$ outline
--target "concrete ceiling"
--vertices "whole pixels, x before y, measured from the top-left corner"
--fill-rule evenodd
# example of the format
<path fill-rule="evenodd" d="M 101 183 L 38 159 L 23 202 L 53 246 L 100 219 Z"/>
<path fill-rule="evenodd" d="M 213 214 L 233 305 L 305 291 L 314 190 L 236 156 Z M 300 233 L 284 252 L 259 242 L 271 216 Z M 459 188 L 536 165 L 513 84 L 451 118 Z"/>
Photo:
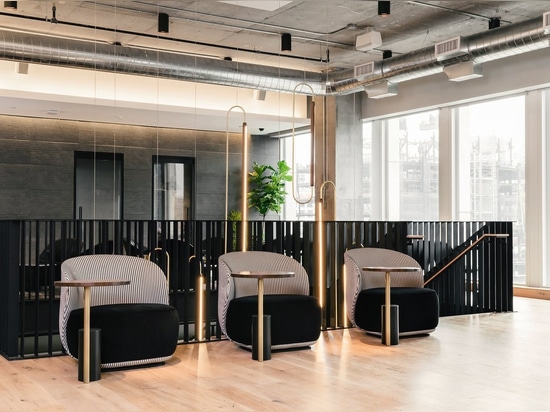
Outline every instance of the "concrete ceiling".
<path fill-rule="evenodd" d="M 391 15 L 383 18 L 377 15 L 377 1 L 212 1 L 55 1 L 35 1 L 18 1 L 16 10 L 0 9 L 0 29 L 21 31 L 96 42 L 168 51 L 218 59 L 231 59 L 235 62 L 320 73 L 332 73 L 350 69 L 357 65 L 382 59 L 383 50 L 391 50 L 393 56 L 405 54 L 457 36 L 466 36 L 489 30 L 489 19 L 499 17 L 501 27 L 535 18 L 550 10 L 550 1 L 391 1 Z M 22 97 L 4 92 L 0 85 L 3 113 L 9 113 L 8 106 L 22 115 L 43 115 L 46 106 L 37 103 L 37 96 L 29 97 L 28 104 L 10 100 Z M 380 31 L 383 45 L 371 51 L 356 51 L 355 46 L 356 37 L 369 31 Z M 48 94 L 48 110 L 64 111 L 66 118 L 70 118 L 71 105 L 55 107 L 53 94 Z M 169 32 L 158 33 L 158 13 L 169 14 Z M 284 32 L 292 35 L 292 52 L 281 52 L 281 36 Z M 213 128 L 213 121 L 201 113 L 201 121 Z M 217 128 L 223 129 L 225 125 L 217 112 Z"/>

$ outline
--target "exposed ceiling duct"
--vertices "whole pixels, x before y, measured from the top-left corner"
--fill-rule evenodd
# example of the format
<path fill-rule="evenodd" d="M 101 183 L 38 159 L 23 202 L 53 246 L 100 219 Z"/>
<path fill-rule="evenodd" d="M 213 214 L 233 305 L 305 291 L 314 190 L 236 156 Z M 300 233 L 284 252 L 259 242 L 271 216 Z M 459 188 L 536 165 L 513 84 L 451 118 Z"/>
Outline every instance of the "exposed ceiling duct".
<path fill-rule="evenodd" d="M 0 32 L 0 58 L 14 61 L 70 67 L 156 77 L 262 90 L 309 94 L 312 88 L 315 95 L 336 94 L 346 94 L 363 91 L 365 86 L 386 80 L 397 83 L 442 72 L 445 66 L 465 61 L 481 63 L 535 50 L 548 46 L 550 34 L 545 33 L 542 17 L 486 31 L 478 34 L 461 38 L 461 54 L 445 60 L 438 59 L 433 46 L 374 62 L 374 72 L 362 80 L 355 78 L 353 69 L 325 74 L 243 63 L 141 48 L 127 47 L 96 42 L 30 34 L 4 30 Z M 300 87 L 304 82 L 312 87 Z"/>

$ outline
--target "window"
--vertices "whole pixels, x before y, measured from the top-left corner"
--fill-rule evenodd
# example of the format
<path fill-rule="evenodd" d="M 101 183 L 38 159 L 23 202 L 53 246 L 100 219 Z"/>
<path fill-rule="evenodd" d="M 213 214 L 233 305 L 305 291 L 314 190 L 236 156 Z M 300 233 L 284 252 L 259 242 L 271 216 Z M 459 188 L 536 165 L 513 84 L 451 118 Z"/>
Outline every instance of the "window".
<path fill-rule="evenodd" d="M 364 219 L 411 220 L 437 220 L 439 215 L 439 120 L 438 111 L 429 111 L 405 116 L 365 123 L 363 131 L 363 161 Z"/>
<path fill-rule="evenodd" d="M 292 164 L 293 156 L 292 137 L 280 138 L 282 159 L 286 160 L 287 164 L 292 168 L 291 173 L 293 177 L 292 183 L 287 183 L 285 187 L 288 194 L 283 209 L 283 216 L 284 220 L 314 220 L 315 216 L 315 205 L 314 188 L 311 187 L 310 175 L 311 159 L 311 135 L 309 131 L 295 132 L 294 139 L 295 146 L 294 151 L 294 164 Z M 294 197 L 295 197 L 299 200 L 295 201 Z M 294 188 L 294 196 L 292 192 Z"/>
<path fill-rule="evenodd" d="M 153 161 L 153 219 L 158 220 L 188 220 L 193 218 L 193 205 L 192 194 L 194 166 L 194 158 L 186 158 L 162 156 L 154 156 Z"/>
<path fill-rule="evenodd" d="M 75 152 L 75 191 L 74 212 L 75 218 L 90 219 L 122 219 L 123 212 L 122 191 L 123 154 L 88 152 Z"/>
<path fill-rule="evenodd" d="M 514 271 L 514 283 L 525 283 L 525 103 L 524 96 L 507 98 L 463 106 L 455 110 L 455 118 L 457 126 L 458 157 L 458 215 L 460 220 L 470 220 L 475 221 L 492 220 L 513 221 Z"/>

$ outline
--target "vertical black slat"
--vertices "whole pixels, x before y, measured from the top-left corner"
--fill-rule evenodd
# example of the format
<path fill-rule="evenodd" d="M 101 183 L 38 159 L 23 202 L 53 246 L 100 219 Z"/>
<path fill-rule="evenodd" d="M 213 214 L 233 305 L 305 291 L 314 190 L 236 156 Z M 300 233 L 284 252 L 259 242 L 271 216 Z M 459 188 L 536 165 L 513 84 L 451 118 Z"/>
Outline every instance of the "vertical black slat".
<path fill-rule="evenodd" d="M 303 265 L 303 252 L 304 244 L 303 237 L 301 233 L 301 229 L 300 222 L 294 222 L 287 221 L 285 224 L 285 242 L 284 247 L 290 249 L 290 255 L 299 262 Z"/>
<path fill-rule="evenodd" d="M 189 256 L 186 263 L 190 280 L 190 287 L 194 289 L 193 309 L 188 306 L 188 310 L 193 314 L 191 321 L 195 326 L 195 339 L 197 339 L 200 330 L 205 329 L 204 339 L 209 333 L 209 329 L 207 326 L 209 323 L 209 280 L 204 265 L 206 254 L 211 253 L 211 244 L 213 240 L 213 235 L 211 231 L 211 227 L 207 228 L 206 234 L 203 233 L 203 229 L 199 221 L 185 221 L 186 232 L 189 245 L 190 245 Z M 204 324 L 198 324 L 198 310 L 202 310 L 204 318 L 203 320 Z M 199 309 L 200 295 L 202 295 L 203 307 Z M 206 287 L 201 288 L 201 277 Z"/>
<path fill-rule="evenodd" d="M 120 247 L 122 252 L 121 253 L 125 255 L 137 256 L 136 250 L 133 246 L 135 243 L 134 238 L 135 240 L 135 235 L 132 230 L 132 222 L 128 220 L 120 222 L 121 228 L 121 243 Z"/>
<path fill-rule="evenodd" d="M 433 263 L 437 262 L 436 247 L 437 247 L 436 242 L 437 240 L 435 235 L 436 227 L 436 223 L 434 222 L 429 222 L 428 225 L 428 234 L 429 244 L 428 246 L 430 258 Z"/>
<path fill-rule="evenodd" d="M 159 231 L 162 231 L 159 222 L 154 220 L 150 220 L 147 226 L 147 243 L 149 251 L 152 254 L 157 246 L 160 246 L 160 240 Z"/>
<path fill-rule="evenodd" d="M 500 285 L 500 280 L 495 271 L 496 265 L 495 258 L 496 260 L 496 255 L 494 249 L 495 246 L 494 239 L 490 237 L 485 240 L 481 246 L 480 253 L 483 257 L 484 262 L 490 281 L 489 296 L 490 294 L 489 307 L 490 311 L 500 312 L 499 307 L 501 298 L 498 289 Z M 494 228 L 491 224 L 491 222 L 485 222 L 485 226 L 484 233 L 494 233 Z"/>
<path fill-rule="evenodd" d="M 238 221 L 233 223 L 233 228 L 231 225 L 229 228 L 229 232 L 233 231 L 233 236 L 232 247 L 230 250 L 228 247 L 228 251 L 236 251 L 240 249 L 240 244 L 242 243 L 241 238 L 243 221 Z"/>
<path fill-rule="evenodd" d="M 190 326 L 195 324 L 195 317 L 193 316 L 195 309 L 195 303 L 196 295 L 194 290 L 195 286 L 191 276 L 191 272 L 189 259 L 193 254 L 194 246 L 190 243 L 192 240 L 192 231 L 188 221 L 177 222 L 179 231 L 178 232 L 183 234 L 183 248 L 178 248 L 178 262 L 179 266 L 178 271 L 178 275 L 182 281 L 183 291 L 179 291 L 180 297 L 183 301 L 184 313 L 184 334 L 186 342 L 191 341 Z"/>
<path fill-rule="evenodd" d="M 183 324 L 183 339 L 186 343 L 190 341 L 190 307 L 193 305 L 189 298 L 189 289 L 190 279 L 185 269 L 185 255 L 189 256 L 189 243 L 185 229 L 182 222 L 178 221 L 173 221 L 168 225 L 171 227 L 170 236 L 172 246 L 170 249 L 172 253 L 170 257 L 170 265 L 172 269 L 170 275 L 176 279 L 176 308 L 180 314 L 180 324 Z"/>
<path fill-rule="evenodd" d="M 402 235 L 401 233 L 402 238 L 403 248 L 403 253 L 408 254 L 410 254 L 409 241 L 408 237 L 409 231 L 409 227 L 408 222 L 400 222 L 401 229 Z"/>
<path fill-rule="evenodd" d="M 262 244 L 262 250 L 285 254 L 281 247 L 277 248 L 276 243 L 279 242 L 279 239 L 276 239 L 278 234 L 280 234 L 279 225 L 281 221 L 270 220 L 264 222 L 265 231 L 264 238 Z"/>
<path fill-rule="evenodd" d="M 337 273 L 335 269 L 336 263 L 337 235 L 337 223 L 334 221 L 329 222 L 330 234 L 328 248 L 329 251 L 328 256 L 327 279 L 330 280 L 328 293 L 330 297 L 330 318 L 329 327 L 334 328 L 336 324 L 337 304 L 336 298 L 337 292 L 337 280 L 336 275 Z"/>
<path fill-rule="evenodd" d="M 463 276 L 463 272 L 468 268 L 471 267 L 471 261 L 472 255 L 468 254 L 456 262 L 458 263 L 454 265 L 454 271 L 457 278 Z M 461 296 L 457 295 L 456 291 L 458 285 L 455 277 L 455 283 L 451 287 L 455 290 L 454 297 L 454 302 L 455 304 L 454 311 L 457 315 L 464 314 L 463 302 Z M 465 238 L 469 238 L 470 231 L 466 229 L 466 233 L 462 232 L 464 234 L 468 234 L 461 240 L 461 244 L 467 240 Z"/>
<path fill-rule="evenodd" d="M 262 243 L 262 250 L 274 250 L 275 237 L 277 232 L 277 226 L 281 221 L 266 221 L 264 227 L 265 225 L 265 231 L 264 240 Z"/>
<path fill-rule="evenodd" d="M 503 286 L 502 277 L 496 270 L 497 267 L 496 240 L 495 238 L 491 238 L 486 242 L 487 253 L 487 257 L 488 263 L 490 267 L 490 274 L 493 285 L 491 289 L 492 297 L 492 302 L 494 311 L 498 312 L 502 312 L 503 291 L 502 286 Z"/>
<path fill-rule="evenodd" d="M 292 233 L 291 229 L 290 222 L 280 220 L 275 222 L 275 232 L 276 248 L 281 251 L 279 253 L 292 257 L 294 256 L 293 242 Z"/>
<path fill-rule="evenodd" d="M 306 270 L 308 274 L 310 282 L 310 294 L 313 294 L 313 289 L 316 285 L 317 275 L 314 262 L 314 258 L 315 254 L 313 253 L 314 241 L 314 222 L 300 222 L 301 230 L 299 231 L 302 235 L 302 260 L 301 264 Z"/>
<path fill-rule="evenodd" d="M 462 277 L 460 285 L 462 289 L 461 294 L 462 301 L 461 302 L 461 313 L 465 314 L 474 313 L 478 312 L 477 308 L 474 308 L 471 304 L 471 300 L 469 296 L 467 296 L 467 292 L 470 288 L 468 282 L 472 277 L 472 272 L 476 271 L 480 262 L 480 255 L 477 246 L 468 252 L 466 256 L 466 263 L 462 271 Z M 470 240 L 467 242 L 467 246 L 469 246 L 477 239 L 472 237 L 472 232 L 469 237 Z"/>
<path fill-rule="evenodd" d="M 473 252 L 479 257 L 478 266 L 477 266 L 480 270 L 481 275 L 484 279 L 483 305 L 479 307 L 479 312 L 482 313 L 488 311 L 492 311 L 494 306 L 492 288 L 494 287 L 494 283 L 490 271 L 490 261 L 486 252 L 486 241 L 481 243 L 475 248 Z"/>
<path fill-rule="evenodd" d="M 487 309 L 488 300 L 486 294 L 489 285 L 491 283 L 486 281 L 487 279 L 486 275 L 488 272 L 487 260 L 484 249 L 485 245 L 481 242 L 476 247 L 471 250 L 472 260 L 476 259 L 472 265 L 471 271 L 475 271 L 477 280 L 480 287 L 480 292 L 478 295 L 478 300 L 476 305 L 472 307 L 472 313 L 484 313 Z M 483 233 L 478 231 L 477 225 L 467 225 L 471 227 L 470 233 L 468 233 L 472 243 L 478 239 Z M 477 236 L 473 235 L 477 232 Z"/>
<path fill-rule="evenodd" d="M 470 302 L 471 309 L 469 313 L 477 313 L 481 307 L 482 299 L 480 299 L 480 273 L 479 266 L 474 265 L 471 270 L 471 274 L 470 278 L 471 284 L 471 289 L 472 298 Z"/>
<path fill-rule="evenodd" d="M 349 249 L 362 247 L 363 241 L 363 237 L 362 226 L 361 222 L 352 221 L 346 222 L 345 234 L 345 238 L 342 240 L 345 242 L 344 247 L 345 249 Z"/>
<path fill-rule="evenodd" d="M 506 311 L 513 311 L 513 275 L 514 271 L 513 264 L 513 238 L 512 234 L 513 228 L 511 222 L 503 222 L 501 225 L 501 232 L 498 233 L 508 234 L 508 237 L 500 239 L 500 251 L 499 255 L 502 261 L 503 272 L 507 280 L 506 291 L 507 300 Z"/>
<path fill-rule="evenodd" d="M 502 248 L 504 253 L 500 254 L 505 261 L 506 277 L 508 280 L 507 290 L 506 293 L 508 297 L 508 305 L 506 309 L 509 311 L 513 311 L 513 275 L 514 271 L 513 264 L 513 226 L 512 222 L 508 222 L 503 224 L 507 227 L 503 232 L 509 235 L 507 238 L 502 239 Z"/>
<path fill-rule="evenodd" d="M 60 236 L 62 240 L 62 250 L 60 259 L 55 258 L 55 262 L 54 271 L 55 277 L 50 277 L 48 285 L 46 286 L 44 299 L 37 299 L 36 306 L 39 313 L 36 320 L 38 327 L 37 326 L 38 335 L 35 341 L 35 353 L 41 353 L 40 340 L 45 332 L 47 343 L 47 353 L 52 354 L 53 338 L 53 324 L 58 318 L 58 312 L 54 306 L 54 300 L 55 290 L 54 281 L 60 279 L 60 275 L 61 271 L 60 267 L 63 260 L 68 257 L 67 249 L 68 245 L 67 239 L 70 234 L 70 222 L 66 221 L 60 221 L 61 231 Z M 55 226 L 50 231 L 56 232 L 55 228 L 56 222 L 52 220 L 51 224 Z M 40 317 L 43 313 L 44 318 Z"/>
<path fill-rule="evenodd" d="M 365 225 L 363 222 L 352 222 L 350 229 L 350 238 L 348 244 L 348 248 L 364 247 L 365 240 L 364 242 L 365 231 L 364 229 Z"/>
<path fill-rule="evenodd" d="M 107 253 L 112 254 L 121 255 L 122 237 L 122 233 L 121 226 L 122 222 L 120 220 L 116 220 L 111 222 L 110 226 L 111 228 L 107 242 L 108 247 L 107 249 Z"/>
<path fill-rule="evenodd" d="M 387 236 L 386 238 L 387 224 L 384 222 L 378 222 L 378 226 L 376 232 L 376 236 L 379 244 L 381 248 L 386 248 L 386 246 Z"/>
<path fill-rule="evenodd" d="M 367 225 L 363 222 L 352 222 L 352 231 L 351 236 L 352 242 L 351 247 L 364 247 L 366 242 L 365 243 L 365 238 L 367 235 Z"/>
<path fill-rule="evenodd" d="M 0 323 L 2 327 L 1 339 L 2 343 L 2 353 L 9 358 L 15 358 L 24 354 L 21 347 L 18 353 L 18 348 L 19 336 L 23 337 L 20 320 L 21 315 L 20 312 L 21 306 L 24 302 L 24 295 L 19 296 L 19 266 L 21 242 L 22 242 L 21 236 L 22 226 L 20 221 L 14 220 L 3 222 L 3 233 L 1 243 L 2 258 L 0 262 L 0 277 L 2 277 L 0 292 L 2 295 L 2 301 L 0 304 L 2 315 L 2 319 Z"/>
<path fill-rule="evenodd" d="M 498 243 L 498 238 L 491 238 L 491 260 L 492 266 L 493 276 L 495 283 L 495 308 L 497 312 L 502 312 L 504 307 L 505 283 L 503 277 L 504 273 L 497 270 L 498 266 L 498 257 L 497 253 Z M 493 233 L 497 233 L 493 229 Z"/>
<path fill-rule="evenodd" d="M 450 285 L 452 281 L 452 275 L 453 273 L 451 269 L 448 269 L 447 271 L 439 276 L 438 282 L 440 289 L 440 298 L 441 302 L 444 306 L 445 310 L 445 315 L 451 314 L 453 313 L 452 302 L 452 296 L 450 292 Z M 439 270 L 440 263 L 445 265 L 446 261 L 438 262 L 435 259 L 434 252 L 432 231 L 433 223 L 430 223 L 430 225 L 427 229 L 429 232 L 428 236 L 429 240 L 428 251 L 429 249 L 430 260 L 434 268 L 434 271 Z"/>
<path fill-rule="evenodd" d="M 331 309 L 331 303 L 329 290 L 330 288 L 330 249 L 329 251 L 330 243 L 330 223 L 326 221 L 323 223 L 325 236 L 324 238 L 325 242 L 321 245 L 324 248 L 325 258 L 324 262 L 320 263 L 323 265 L 323 272 L 324 276 L 323 280 L 324 284 L 324 289 L 322 290 L 323 296 L 323 301 L 325 302 L 323 315 L 324 319 L 323 323 L 326 328 L 330 328 L 331 322 L 330 323 Z"/>
<path fill-rule="evenodd" d="M 371 233 L 372 235 L 372 226 L 373 226 L 372 222 L 366 222 L 363 224 L 364 228 L 364 235 L 363 242 L 362 242 L 364 247 L 374 247 L 372 240 Z"/>
<path fill-rule="evenodd" d="M 86 251 L 85 253 L 89 254 L 93 254 L 93 244 L 94 236 L 93 221 L 89 220 L 84 220 L 85 228 L 83 235 L 83 239 L 85 239 L 85 245 L 84 250 Z"/>
<path fill-rule="evenodd" d="M 465 270 L 464 277 L 465 296 L 464 297 L 465 301 L 464 303 L 465 309 L 465 313 L 479 313 L 479 306 L 474 306 L 471 299 L 470 294 L 466 295 L 467 291 L 473 291 L 473 285 L 472 283 L 475 277 L 475 272 L 477 272 L 480 264 L 483 260 L 482 254 L 480 253 L 479 245 L 468 252 L 469 260 L 469 264 Z M 479 235 L 475 236 L 472 238 L 471 236 L 468 245 L 470 245 L 478 239 Z"/>
<path fill-rule="evenodd" d="M 505 311 L 504 307 L 506 306 L 506 284 L 505 273 L 501 264 L 500 265 L 501 258 L 499 255 L 500 243 L 498 238 L 491 238 L 492 269 L 493 271 L 496 284 L 495 292 L 496 302 L 496 308 L 497 312 L 501 312 Z M 499 224 L 496 222 L 491 222 L 489 225 L 492 233 L 499 234 Z"/>
<path fill-rule="evenodd" d="M 444 257 L 444 245 L 442 241 L 441 234 L 441 222 L 432 222 L 432 241 L 434 249 L 433 250 L 434 259 L 437 261 L 442 261 Z"/>
<path fill-rule="evenodd" d="M 273 221 L 273 245 L 271 249 L 272 250 L 277 253 L 283 254 L 291 257 L 293 256 L 292 243 L 292 239 L 290 230 L 287 230 L 287 222 L 281 220 Z"/>
<path fill-rule="evenodd" d="M 338 324 L 338 319 L 340 315 L 340 311 L 339 307 L 340 305 L 338 297 L 340 289 L 339 279 L 339 271 L 340 261 L 338 260 L 340 247 L 343 245 L 340 229 L 341 226 L 338 221 L 331 222 L 333 229 L 332 240 L 330 245 L 331 251 L 331 264 L 330 268 L 331 284 L 332 288 L 331 292 L 333 303 L 333 309 L 331 327 L 336 328 Z"/>
<path fill-rule="evenodd" d="M 212 263 L 212 275 L 213 279 L 212 283 L 214 299 L 216 299 L 219 288 L 218 286 L 219 282 L 219 276 L 218 257 L 227 251 L 230 251 L 233 241 L 233 222 L 225 221 L 221 222 L 218 222 L 217 226 L 220 239 L 223 238 L 223 242 L 218 243 L 218 253 L 213 257 L 214 261 Z M 214 318 L 216 327 L 215 331 L 215 335 L 217 339 L 221 339 L 221 330 L 218 319 L 216 314 Z M 225 233 L 227 233 L 227 238 L 225 238 Z"/>
<path fill-rule="evenodd" d="M 463 290 L 462 295 L 463 296 L 462 313 L 468 314 L 477 312 L 477 310 L 472 304 L 471 294 L 472 288 L 471 283 L 473 280 L 473 272 L 476 272 L 480 261 L 480 255 L 477 248 L 472 249 L 467 253 L 466 258 L 467 263 L 465 266 L 464 272 L 462 277 L 461 284 Z M 472 240 L 468 243 L 471 244 Z"/>
<path fill-rule="evenodd" d="M 372 232 L 371 237 L 372 235 L 372 244 L 376 247 L 383 247 L 383 245 L 380 241 L 379 234 L 380 230 L 379 229 L 381 222 L 376 221 L 378 222 L 373 222 Z"/>
<path fill-rule="evenodd" d="M 200 222 L 194 222 L 197 228 L 201 227 L 202 234 L 201 237 L 206 243 L 206 245 L 210 245 L 210 249 L 203 258 L 203 274 L 206 287 L 205 311 L 206 327 L 205 339 L 210 341 L 215 333 L 217 315 L 215 311 L 217 302 L 216 295 L 217 284 L 214 273 L 220 251 L 224 248 L 223 244 L 224 240 L 223 229 L 224 227 L 221 221 L 207 222 L 202 221 Z M 206 247 L 202 245 L 202 251 Z"/>
<path fill-rule="evenodd" d="M 337 235 L 337 224 L 335 221 L 326 222 L 328 227 L 327 232 L 327 282 L 328 288 L 327 293 L 330 298 L 330 314 L 328 326 L 330 328 L 334 328 L 336 313 L 336 307 L 337 303 L 335 298 L 337 291 L 336 273 L 335 268 L 336 263 Z"/>
<path fill-rule="evenodd" d="M 480 288 L 480 303 L 478 312 L 482 312 L 490 310 L 491 306 L 490 301 L 490 292 L 491 284 L 489 271 L 485 259 L 478 266 L 479 270 Z"/>
<path fill-rule="evenodd" d="M 153 224 L 149 221 L 137 221 L 135 231 L 135 239 L 137 250 L 138 256 L 146 256 L 151 249 L 151 243 L 147 240 L 150 229 L 150 226 Z"/>
<path fill-rule="evenodd" d="M 31 249 L 27 242 L 30 242 L 31 225 L 28 224 L 29 233 L 27 234 L 26 226 L 23 221 L 19 230 L 20 238 L 16 245 L 19 245 L 18 258 L 21 263 L 19 267 L 19 277 L 13 277 L 9 270 L 9 260 L 0 260 L 0 353 L 5 354 L 8 346 L 8 322 L 10 318 L 10 314 L 19 314 L 17 303 L 12 309 L 9 304 L 10 300 L 10 290 L 15 286 L 10 286 L 10 282 L 19 279 L 19 296 L 20 302 L 25 302 L 25 300 L 30 298 L 33 287 L 33 283 L 40 283 L 39 278 L 40 272 L 37 264 L 33 265 L 30 261 L 31 254 L 28 252 L 29 260 L 25 259 L 25 252 L 26 248 Z M 9 238 L 9 231 L 10 227 L 7 222 L 0 222 L 1 231 L 0 236 L 0 256 L 10 256 L 11 253 L 17 253 L 10 248 Z M 15 351 L 19 350 L 19 357 L 22 356 L 24 347 L 22 338 L 18 350 L 15 344 Z M 16 335 L 23 336 L 23 331 L 20 325 L 16 324 L 18 328 Z"/>
<path fill-rule="evenodd" d="M 378 230 L 378 222 L 368 222 L 369 228 L 369 243 L 370 247 L 380 247 L 378 240 L 377 234 Z"/>
<path fill-rule="evenodd" d="M 315 261 L 319 260 L 320 270 L 319 268 L 318 278 L 321 283 L 319 286 L 319 292 L 322 297 L 321 299 L 324 303 L 322 314 L 322 325 L 323 329 L 327 329 L 329 327 L 328 318 L 328 303 L 326 294 L 327 288 L 327 279 L 326 281 L 327 274 L 326 265 L 327 259 L 325 259 L 323 263 L 318 257 L 317 242 L 315 242 L 315 249 L 313 254 Z M 323 253 L 327 254 L 326 248 L 328 236 L 328 226 L 327 222 L 320 222 L 321 232 L 316 235 L 322 237 L 324 232 L 324 242 L 321 240 L 320 244 L 323 249 Z M 316 239 L 316 236 L 313 238 Z"/>
<path fill-rule="evenodd" d="M 381 222 L 380 227 L 380 233 L 382 241 L 383 248 L 387 249 L 391 249 L 391 222 Z"/>
<path fill-rule="evenodd" d="M 344 301 L 345 301 L 345 289 L 343 269 L 344 261 L 343 256 L 345 252 L 347 243 L 346 240 L 346 234 L 351 232 L 351 222 L 337 222 L 338 228 L 338 237 L 335 260 L 336 264 L 335 263 L 336 274 L 335 272 L 337 290 L 336 297 L 337 318 L 334 327 L 337 328 L 344 326 L 346 322 L 346 317 Z"/>
<path fill-rule="evenodd" d="M 423 237 L 422 241 L 422 249 L 421 253 L 426 264 L 426 268 L 428 268 L 430 272 L 434 269 L 434 264 L 431 260 L 431 258 L 429 246 L 430 242 L 429 231 L 429 222 L 424 222 L 421 227 Z"/>

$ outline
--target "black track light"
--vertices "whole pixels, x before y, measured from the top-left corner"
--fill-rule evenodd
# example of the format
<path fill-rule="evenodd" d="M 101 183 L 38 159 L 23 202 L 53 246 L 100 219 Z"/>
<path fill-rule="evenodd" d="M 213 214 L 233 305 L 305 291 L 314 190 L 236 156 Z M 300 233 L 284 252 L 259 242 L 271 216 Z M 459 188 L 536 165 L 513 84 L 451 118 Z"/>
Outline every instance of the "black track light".
<path fill-rule="evenodd" d="M 165 13 L 159 13 L 158 18 L 158 32 L 163 33 L 168 33 L 169 31 L 169 15 Z"/>
<path fill-rule="evenodd" d="M 493 17 L 489 19 L 489 29 L 492 29 L 500 27 L 500 18 L 496 17 Z"/>
<path fill-rule="evenodd" d="M 390 14 L 390 1 L 378 1 L 378 15 L 381 16 L 389 16 Z"/>
<path fill-rule="evenodd" d="M 281 51 L 285 52 L 289 52 L 292 51 L 292 45 L 291 34 L 289 33 L 283 33 L 281 36 Z"/>

